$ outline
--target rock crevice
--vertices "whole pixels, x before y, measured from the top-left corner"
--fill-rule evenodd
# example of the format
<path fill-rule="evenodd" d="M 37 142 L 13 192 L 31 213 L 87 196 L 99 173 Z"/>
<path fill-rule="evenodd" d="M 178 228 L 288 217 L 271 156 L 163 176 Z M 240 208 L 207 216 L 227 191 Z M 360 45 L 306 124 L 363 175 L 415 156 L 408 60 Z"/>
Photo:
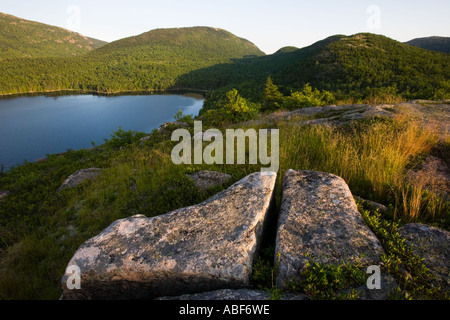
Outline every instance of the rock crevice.
<path fill-rule="evenodd" d="M 63 294 L 61 299 L 126 299 L 197 300 L 251 300 L 270 299 L 270 294 L 252 288 L 251 279 L 255 260 L 263 241 L 275 246 L 275 261 L 278 265 L 278 273 L 273 275 L 278 288 L 283 288 L 286 280 L 298 279 L 307 262 L 311 260 L 325 264 L 341 265 L 356 262 L 363 267 L 380 266 L 383 249 L 380 242 L 367 225 L 359 212 L 350 189 L 343 179 L 332 174 L 312 171 L 288 170 L 283 178 L 282 202 L 279 212 L 274 212 L 273 197 L 277 177 L 275 173 L 253 173 L 202 203 L 152 218 L 139 215 L 116 221 L 97 236 L 84 243 L 76 252 L 68 265 L 80 268 L 80 289 L 71 289 L 69 285 L 73 275 L 69 267 L 62 279 Z M 440 278 L 443 285 L 448 287 L 449 267 L 449 232 L 417 224 L 403 226 L 399 231 L 418 254 L 426 258 L 426 265 Z M 355 288 L 361 299 L 387 300 L 389 291 L 397 286 L 390 274 L 382 274 L 382 290 L 369 290 L 366 286 Z M 209 182 L 213 176 L 221 184 L 231 177 L 218 173 L 202 172 L 191 177 Z M 286 296 L 282 299 L 309 299 L 304 294 Z M 197 183 L 199 189 L 206 187 L 202 183 Z"/>
<path fill-rule="evenodd" d="M 283 193 L 276 243 L 276 253 L 280 253 L 279 270 L 276 281 L 279 287 L 283 286 L 285 281 L 299 276 L 307 261 L 312 259 L 323 264 L 334 264 L 351 263 L 357 261 L 366 266 L 379 264 L 381 256 L 384 252 L 380 242 L 373 233 L 366 225 L 358 210 L 354 199 L 347 185 L 344 180 L 332 174 L 309 171 L 300 171 L 288 170 L 284 176 Z"/>
<path fill-rule="evenodd" d="M 228 189 L 214 196 L 201 204 L 185 208 L 160 216 L 152 218 L 137 216 L 117 221 L 96 237 L 89 240 L 79 248 L 69 264 L 81 268 L 81 290 L 68 290 L 66 283 L 71 274 L 66 274 L 63 278 L 64 299 L 103 299 L 130 298 L 134 299 L 155 298 L 161 296 L 193 293 L 226 288 L 239 288 L 249 286 L 253 260 L 258 250 L 265 220 L 271 201 L 276 178 L 276 174 L 255 173 L 234 184 Z"/>

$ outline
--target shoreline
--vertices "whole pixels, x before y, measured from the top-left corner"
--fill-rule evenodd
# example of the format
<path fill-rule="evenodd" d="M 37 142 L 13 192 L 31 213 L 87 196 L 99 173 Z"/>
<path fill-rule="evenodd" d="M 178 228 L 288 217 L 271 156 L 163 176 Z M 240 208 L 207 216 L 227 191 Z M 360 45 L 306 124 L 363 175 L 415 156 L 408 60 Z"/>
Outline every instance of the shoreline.
<path fill-rule="evenodd" d="M 104 93 L 92 91 L 72 90 L 63 90 L 40 92 L 33 92 L 17 94 L 0 94 L 0 100 L 14 99 L 21 97 L 36 97 L 40 96 L 49 97 L 58 97 L 82 95 L 103 96 L 107 97 L 120 96 L 130 96 L 134 95 L 149 96 L 165 95 L 169 96 L 172 95 L 183 96 L 192 98 L 205 100 L 206 89 L 202 94 L 200 89 L 194 92 L 197 89 L 186 89 L 182 90 L 178 89 L 172 89 L 165 91 L 124 91 L 112 93 Z M 32 160 L 24 159 L 23 161 L 16 163 L 4 163 L 0 161 L 0 164 L 4 164 L 4 173 L 6 173 L 13 168 L 22 166 L 28 163 L 40 163 L 48 160 L 48 156 L 52 155 L 61 156 L 66 154 L 69 150 L 68 148 L 66 151 L 57 152 L 53 153 L 49 153 L 39 158 Z M 91 145 L 77 149 L 70 149 L 70 151 L 90 150 L 102 146 L 103 143 L 92 147 Z M 149 134 L 152 132 L 136 131 Z M 164 124 L 163 122 L 158 125 Z"/>
<path fill-rule="evenodd" d="M 38 91 L 34 92 L 34 91 L 19 93 L 0 93 L 0 98 L 11 98 L 31 96 L 61 96 L 78 94 L 81 95 L 92 95 L 105 96 L 138 95 L 151 95 L 178 94 L 187 95 L 192 94 L 201 95 L 203 98 L 210 90 L 206 90 L 191 88 L 179 88 L 177 89 L 155 90 L 129 90 L 109 92 L 91 90 L 69 89 Z"/>

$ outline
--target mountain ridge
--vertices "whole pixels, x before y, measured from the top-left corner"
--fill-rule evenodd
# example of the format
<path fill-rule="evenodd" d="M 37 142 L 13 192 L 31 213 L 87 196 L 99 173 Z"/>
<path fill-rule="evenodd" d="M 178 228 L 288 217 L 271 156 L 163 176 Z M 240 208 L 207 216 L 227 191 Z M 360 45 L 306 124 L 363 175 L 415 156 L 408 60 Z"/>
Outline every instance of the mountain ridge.
<path fill-rule="evenodd" d="M 20 18 L 15 16 L 0 12 L 0 60 L 10 59 L 25 58 L 62 57 L 67 57 L 81 55 L 104 45 L 107 42 L 85 36 L 76 32 L 59 27 Z"/>
<path fill-rule="evenodd" d="M 236 87 L 247 98 L 258 100 L 266 79 L 270 76 L 285 94 L 301 88 L 308 83 L 317 88 L 345 95 L 367 96 L 378 90 L 403 95 L 407 98 L 426 98 L 437 99 L 450 94 L 450 59 L 448 55 L 419 48 L 399 42 L 384 36 L 367 33 L 351 35 L 335 35 L 319 41 L 305 48 L 285 47 L 273 54 L 267 55 L 251 42 L 222 29 L 202 26 L 181 28 L 160 28 L 112 42 L 78 55 L 67 57 L 52 57 L 24 58 L 5 61 L 0 66 L 0 94 L 13 94 L 68 90 L 85 92 L 112 93 L 141 91 L 150 92 L 192 89 L 206 91 L 218 90 L 222 92 Z"/>
<path fill-rule="evenodd" d="M 179 79 L 180 86 L 192 79 L 203 79 L 203 86 L 217 88 L 222 87 L 226 90 L 236 87 L 246 98 L 259 99 L 263 98 L 251 92 L 262 92 L 267 77 L 271 76 L 273 80 L 285 94 L 301 89 L 307 83 L 318 89 L 331 91 L 340 95 L 350 95 L 356 98 L 363 98 L 369 95 L 388 94 L 401 94 L 409 99 L 425 97 L 439 100 L 441 96 L 450 95 L 450 58 L 444 53 L 434 52 L 404 44 L 384 36 L 367 33 L 361 33 L 350 36 L 340 35 L 331 36 L 302 49 L 282 51 L 271 55 L 256 58 L 249 61 L 235 61 L 233 65 L 221 65 L 195 71 Z"/>
<path fill-rule="evenodd" d="M 446 53 L 450 53 L 450 37 L 432 36 L 430 37 L 425 37 L 413 39 L 404 43 L 414 46 L 433 51 L 436 51 Z"/>

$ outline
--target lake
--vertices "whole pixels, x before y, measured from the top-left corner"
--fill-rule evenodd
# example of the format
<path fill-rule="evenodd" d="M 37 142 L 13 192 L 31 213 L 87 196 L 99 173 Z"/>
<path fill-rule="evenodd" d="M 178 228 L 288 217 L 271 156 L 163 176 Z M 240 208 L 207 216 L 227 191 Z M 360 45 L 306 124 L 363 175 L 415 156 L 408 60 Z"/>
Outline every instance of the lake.
<path fill-rule="evenodd" d="M 131 130 L 149 133 L 163 123 L 169 121 L 174 121 L 174 117 L 178 110 L 182 110 L 184 115 L 198 115 L 204 101 L 201 96 L 193 95 L 134 95 L 112 96 L 82 95 L 73 95 L 69 96 L 29 96 L 0 99 L 0 161 L 8 168 L 14 165 L 23 163 L 25 159 L 32 162 L 45 158 L 47 154 L 63 153 L 69 149 L 76 150 L 92 147 L 92 141 L 97 145 L 104 143 L 104 138 L 109 138 L 112 133 L 121 127 L 125 130 Z"/>

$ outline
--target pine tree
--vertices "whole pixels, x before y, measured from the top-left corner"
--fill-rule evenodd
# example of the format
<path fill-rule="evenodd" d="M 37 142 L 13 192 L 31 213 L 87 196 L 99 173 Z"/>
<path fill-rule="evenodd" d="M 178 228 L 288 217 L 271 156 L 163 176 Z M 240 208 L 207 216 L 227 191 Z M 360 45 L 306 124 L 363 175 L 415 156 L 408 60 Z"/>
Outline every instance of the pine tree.
<path fill-rule="evenodd" d="M 264 91 L 264 100 L 263 109 L 266 110 L 275 110 L 279 109 L 282 103 L 283 97 L 283 96 L 279 91 L 278 87 L 273 83 L 271 77 L 269 76 L 266 83 Z"/>

